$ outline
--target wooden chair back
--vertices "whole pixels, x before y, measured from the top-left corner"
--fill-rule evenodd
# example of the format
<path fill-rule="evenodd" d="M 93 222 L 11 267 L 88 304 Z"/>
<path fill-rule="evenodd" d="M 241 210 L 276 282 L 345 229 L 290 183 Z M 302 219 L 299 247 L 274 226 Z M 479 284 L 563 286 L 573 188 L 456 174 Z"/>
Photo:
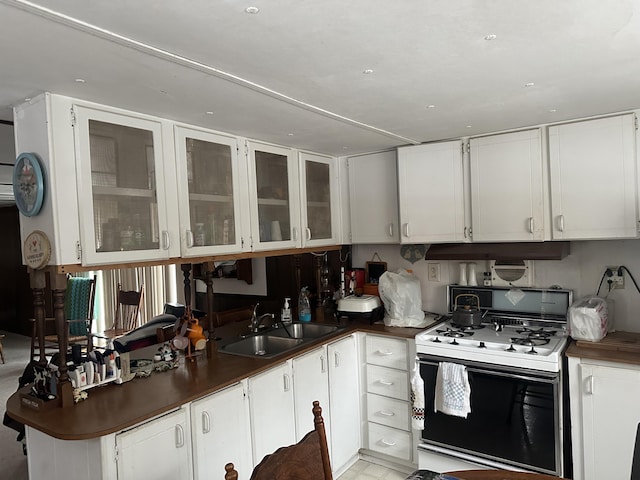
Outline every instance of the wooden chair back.
<path fill-rule="evenodd" d="M 94 306 L 97 275 L 83 280 L 84 286 L 78 288 L 72 287 L 73 278 L 68 274 L 64 308 L 67 325 L 67 344 L 81 344 L 87 352 L 91 350 L 93 345 L 92 329 L 94 317 Z M 57 333 L 44 336 L 45 357 L 59 351 L 58 337 Z M 32 333 L 31 344 L 31 360 L 35 360 L 36 352 L 40 350 L 35 319 L 30 319 Z M 44 328 L 49 323 L 55 326 L 55 318 L 46 316 Z"/>
<path fill-rule="evenodd" d="M 246 321 L 247 325 L 250 323 L 254 308 L 254 304 L 249 306 L 241 307 L 213 313 L 214 327 L 219 327 L 230 323 Z"/>
<path fill-rule="evenodd" d="M 122 290 L 121 284 L 118 284 L 116 312 L 114 322 L 113 329 L 117 331 L 125 333 L 138 327 L 140 323 L 139 317 L 140 309 L 143 300 L 144 290 L 144 285 L 141 285 L 139 291 L 128 291 Z"/>
<path fill-rule="evenodd" d="M 314 401 L 312 410 L 314 417 L 314 430 L 308 433 L 301 441 L 296 444 L 278 449 L 273 453 L 264 457 L 262 461 L 254 468 L 250 480 L 295 480 L 299 479 L 312 480 L 333 480 L 327 442 L 321 408 L 318 401 Z M 231 462 L 225 466 L 225 480 L 237 480 L 238 474 Z"/>

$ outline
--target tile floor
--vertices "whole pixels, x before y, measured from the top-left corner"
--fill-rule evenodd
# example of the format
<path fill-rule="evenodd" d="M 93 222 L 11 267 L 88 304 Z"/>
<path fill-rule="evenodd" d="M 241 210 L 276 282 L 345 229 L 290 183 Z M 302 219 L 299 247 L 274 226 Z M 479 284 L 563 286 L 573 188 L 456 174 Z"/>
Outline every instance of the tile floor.
<path fill-rule="evenodd" d="M 406 480 L 407 474 L 362 460 L 359 460 L 336 480 Z"/>

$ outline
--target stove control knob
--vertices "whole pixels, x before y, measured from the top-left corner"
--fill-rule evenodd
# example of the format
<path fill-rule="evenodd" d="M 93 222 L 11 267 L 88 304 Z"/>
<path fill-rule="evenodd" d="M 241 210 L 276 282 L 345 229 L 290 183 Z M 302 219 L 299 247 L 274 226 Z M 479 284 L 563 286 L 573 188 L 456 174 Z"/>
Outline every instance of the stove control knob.
<path fill-rule="evenodd" d="M 460 344 L 456 341 L 455 337 L 450 343 L 452 345 L 458 345 Z"/>
<path fill-rule="evenodd" d="M 480 341 L 478 347 L 479 348 L 487 348 L 484 341 Z"/>
<path fill-rule="evenodd" d="M 515 352 L 516 350 L 513 345 L 513 344 L 514 343 L 510 344 L 510 347 L 505 350 L 508 351 Z"/>

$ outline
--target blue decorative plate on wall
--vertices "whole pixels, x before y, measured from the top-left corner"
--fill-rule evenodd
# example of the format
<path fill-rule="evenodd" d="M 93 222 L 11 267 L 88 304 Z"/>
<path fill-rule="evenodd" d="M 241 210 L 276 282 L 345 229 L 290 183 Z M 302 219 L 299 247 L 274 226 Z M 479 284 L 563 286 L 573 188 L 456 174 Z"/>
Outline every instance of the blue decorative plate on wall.
<path fill-rule="evenodd" d="M 21 153 L 17 158 L 14 166 L 13 175 L 13 190 L 16 204 L 20 212 L 27 217 L 35 216 L 40 212 L 43 203 L 45 191 L 45 185 L 44 172 L 39 158 L 33 153 Z"/>
<path fill-rule="evenodd" d="M 412 263 L 414 263 L 419 260 L 424 259 L 426 252 L 426 246 L 423 244 L 417 244 L 413 245 L 401 245 L 401 254 L 402 258 Z"/>

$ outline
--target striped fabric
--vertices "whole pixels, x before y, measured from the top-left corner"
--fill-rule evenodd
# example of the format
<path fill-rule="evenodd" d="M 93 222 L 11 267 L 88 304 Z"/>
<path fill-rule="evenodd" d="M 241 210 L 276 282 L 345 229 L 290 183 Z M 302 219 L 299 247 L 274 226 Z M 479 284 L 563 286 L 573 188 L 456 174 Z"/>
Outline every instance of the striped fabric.
<path fill-rule="evenodd" d="M 68 278 L 64 310 L 66 320 L 84 320 L 89 318 L 89 303 L 91 292 L 91 284 L 92 278 L 78 277 L 72 277 Z M 76 336 L 86 335 L 88 325 L 83 322 L 71 322 L 70 329 L 69 335 Z"/>

